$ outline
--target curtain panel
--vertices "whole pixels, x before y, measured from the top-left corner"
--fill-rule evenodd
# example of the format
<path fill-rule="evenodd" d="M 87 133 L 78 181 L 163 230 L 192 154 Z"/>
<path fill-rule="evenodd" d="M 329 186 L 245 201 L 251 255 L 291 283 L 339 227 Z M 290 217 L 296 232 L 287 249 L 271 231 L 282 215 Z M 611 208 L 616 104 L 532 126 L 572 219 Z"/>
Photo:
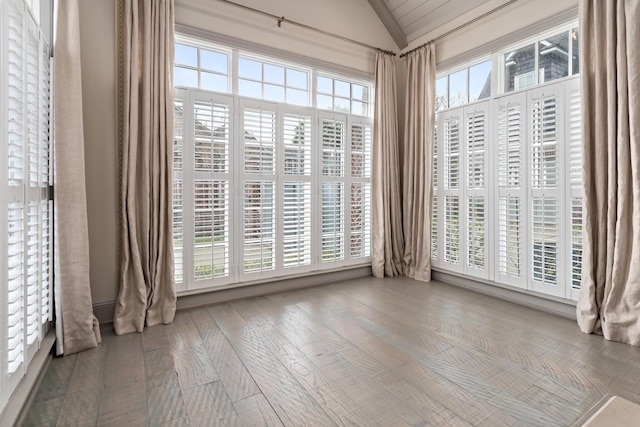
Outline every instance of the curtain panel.
<path fill-rule="evenodd" d="M 584 204 L 583 263 L 582 285 L 577 306 L 578 324 L 583 332 L 601 334 L 607 339 L 640 346 L 640 98 L 637 93 L 640 81 L 640 0 L 582 0 L 580 4 L 580 52 L 581 70 Z"/>
<path fill-rule="evenodd" d="M 120 234 L 120 286 L 115 308 L 114 327 L 116 334 L 142 331 L 145 326 L 170 323 L 175 316 L 176 298 L 174 279 L 172 228 L 172 207 L 173 117 L 174 5 L 172 0 L 119 0 L 118 8 L 119 20 L 120 103 Z"/>
<path fill-rule="evenodd" d="M 55 295 L 56 311 L 57 353 L 67 355 L 97 347 L 101 340 L 99 324 L 93 313 L 90 283 L 90 264 L 84 150 L 84 141 L 79 13 L 79 0 L 59 0 L 58 5 L 56 35 L 54 50 L 54 107 L 55 121 L 54 125 L 55 145 L 55 235 L 56 291 Z"/>
<path fill-rule="evenodd" d="M 435 47 L 432 42 L 407 54 L 407 77 L 404 140 L 403 177 L 403 196 L 402 205 L 403 209 L 404 251 L 405 275 L 414 279 L 429 282 L 431 278 L 431 234 L 433 183 L 433 158 L 435 115 Z"/>
<path fill-rule="evenodd" d="M 402 225 L 401 196 L 401 184 L 400 180 L 397 114 L 396 68 L 394 56 L 379 50 L 376 55 L 375 76 L 375 99 L 372 174 L 372 269 L 375 277 L 394 276 L 403 274 L 404 270 L 403 258 L 404 244 Z"/>

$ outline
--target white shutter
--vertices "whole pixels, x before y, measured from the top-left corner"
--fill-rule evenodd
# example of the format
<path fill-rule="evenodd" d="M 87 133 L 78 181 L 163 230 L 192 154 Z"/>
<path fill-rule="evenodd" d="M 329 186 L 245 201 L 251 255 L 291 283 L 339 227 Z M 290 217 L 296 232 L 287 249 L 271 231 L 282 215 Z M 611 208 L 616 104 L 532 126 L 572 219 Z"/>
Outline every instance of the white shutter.
<path fill-rule="evenodd" d="M 442 234 L 439 228 L 439 222 L 440 214 L 439 207 L 443 204 L 439 202 L 441 198 L 440 194 L 439 177 L 440 166 L 439 143 L 438 145 L 439 134 L 438 130 L 443 128 L 440 124 L 441 118 L 441 114 L 437 114 L 434 126 L 434 138 L 433 161 L 433 189 L 432 210 L 431 233 L 431 252 L 432 266 L 439 267 L 441 258 L 440 253 L 441 245 L 438 244 L 442 239 Z"/>
<path fill-rule="evenodd" d="M 526 223 L 524 219 L 524 180 L 523 176 L 524 166 L 524 153 L 523 149 L 526 136 L 526 128 L 525 117 L 523 113 L 524 95 L 517 94 L 501 98 L 496 102 L 498 125 L 497 129 L 498 163 L 497 231 L 498 236 L 497 278 L 499 282 L 521 287 L 526 287 L 526 280 L 524 260 Z"/>
<path fill-rule="evenodd" d="M 563 94 L 557 90 L 563 86 L 556 84 L 530 91 L 528 95 L 529 135 L 529 152 L 530 220 L 530 250 L 529 254 L 531 289 L 557 296 L 565 296 L 565 289 L 558 284 L 564 270 L 559 255 L 562 251 L 562 242 L 560 238 L 561 208 L 558 195 L 558 168 L 564 136 L 562 124 L 563 120 Z"/>
<path fill-rule="evenodd" d="M 182 91 L 176 89 L 174 104 L 174 133 L 173 156 L 173 232 L 174 256 L 174 272 L 176 289 L 182 289 L 184 282 L 184 189 L 183 173 L 184 139 L 184 103 L 182 99 Z"/>
<path fill-rule="evenodd" d="M 488 233 L 487 222 L 488 197 L 487 188 L 487 161 L 488 127 L 488 101 L 465 108 L 465 162 L 466 166 L 465 195 L 465 204 L 464 208 L 467 214 L 465 227 L 466 231 L 465 242 L 465 274 L 478 277 L 489 278 L 489 270 L 487 260 Z"/>
<path fill-rule="evenodd" d="M 350 260 L 362 259 L 370 256 L 371 210 L 371 186 L 370 182 L 372 137 L 372 130 L 370 122 L 355 121 L 352 117 L 349 122 L 349 144 L 350 170 L 348 182 L 350 189 L 350 195 L 348 211 L 349 215 L 349 256 Z"/>
<path fill-rule="evenodd" d="M 24 329 L 25 312 L 24 307 L 24 277 L 25 273 L 24 256 L 24 209 L 20 203 L 10 203 L 8 207 L 7 272 L 7 346 L 7 363 L 6 372 L 10 375 L 17 372 L 24 360 L 25 354 Z"/>
<path fill-rule="evenodd" d="M 312 120 L 311 113 L 305 110 L 285 112 L 283 119 L 283 141 L 281 145 L 283 149 L 284 169 L 283 174 L 279 178 L 283 189 L 282 230 L 282 261 L 284 269 L 304 268 L 311 266 L 311 154 Z"/>
<path fill-rule="evenodd" d="M 464 175 L 463 154 L 463 108 L 442 113 L 443 118 L 442 125 L 442 146 L 444 162 L 444 177 L 443 181 L 444 187 L 442 192 L 443 202 L 443 248 L 442 266 L 453 271 L 463 271 L 464 264 L 461 259 L 463 244 L 461 233 L 464 228 L 464 219 L 461 215 L 463 198 L 462 191 L 462 179 Z"/>
<path fill-rule="evenodd" d="M 346 154 L 346 116 L 328 113 L 321 113 L 320 118 L 320 139 L 322 160 L 321 165 L 321 263 L 345 261 L 345 172 L 344 161 Z"/>
<path fill-rule="evenodd" d="M 568 185 L 570 197 L 567 197 L 568 209 L 570 216 L 570 223 L 567 227 L 570 245 L 569 251 L 568 274 L 567 281 L 570 285 L 566 297 L 574 300 L 578 299 L 581 282 L 582 268 L 582 253 L 583 209 L 582 160 L 581 115 L 581 100 L 579 78 L 567 82 L 566 99 L 568 104 L 566 121 L 567 125 L 568 153 L 567 159 Z"/>
<path fill-rule="evenodd" d="M 243 259 L 242 274 L 261 273 L 274 271 L 276 266 L 275 253 L 275 211 L 276 207 L 275 186 L 276 131 L 277 125 L 275 105 L 261 102 L 254 103 L 246 102 L 241 106 L 242 118 L 244 173 L 242 188 L 244 203 Z"/>

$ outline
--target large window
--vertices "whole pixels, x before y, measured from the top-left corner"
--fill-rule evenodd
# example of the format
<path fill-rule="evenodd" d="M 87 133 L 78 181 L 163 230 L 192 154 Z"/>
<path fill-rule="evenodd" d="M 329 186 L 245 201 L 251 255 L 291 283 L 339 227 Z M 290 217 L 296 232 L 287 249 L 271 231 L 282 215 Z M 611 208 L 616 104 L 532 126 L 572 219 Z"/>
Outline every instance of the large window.
<path fill-rule="evenodd" d="M 203 52 L 227 52 L 228 63 L 218 69 L 236 70 L 228 75 L 228 87 L 237 88 L 234 94 L 205 90 L 196 79 L 176 81 L 174 152 L 174 195 L 173 200 L 175 271 L 178 290 L 192 290 L 305 273 L 330 268 L 368 263 L 370 255 L 370 186 L 372 123 L 368 115 L 372 86 L 370 81 L 332 75 L 308 67 L 179 37 L 180 50 L 192 49 L 192 62 Z M 322 104 L 323 96 L 332 98 L 331 106 Z M 176 69 L 181 66 L 176 54 Z"/>
<path fill-rule="evenodd" d="M 578 79 L 571 76 L 578 72 L 577 29 L 554 31 L 494 54 L 491 63 L 499 81 L 504 81 L 504 94 L 487 94 L 486 101 L 472 103 L 470 71 L 484 62 L 444 74 L 437 80 L 438 106 L 434 160 L 434 195 L 432 229 L 433 265 L 437 268 L 568 299 L 576 299 L 580 283 L 582 248 L 581 236 L 582 226 L 580 119 L 580 95 Z"/>
<path fill-rule="evenodd" d="M 1 97 L 0 118 L 0 228 L 0 314 L 0 411 L 4 409 L 9 397 L 24 376 L 45 335 L 51 315 L 51 277 L 51 231 L 52 203 L 49 199 L 49 151 L 50 59 L 48 42 L 36 19 L 40 14 L 37 1 L 8 0 L 0 3 L 0 51 L 4 62 L 0 72 Z"/>

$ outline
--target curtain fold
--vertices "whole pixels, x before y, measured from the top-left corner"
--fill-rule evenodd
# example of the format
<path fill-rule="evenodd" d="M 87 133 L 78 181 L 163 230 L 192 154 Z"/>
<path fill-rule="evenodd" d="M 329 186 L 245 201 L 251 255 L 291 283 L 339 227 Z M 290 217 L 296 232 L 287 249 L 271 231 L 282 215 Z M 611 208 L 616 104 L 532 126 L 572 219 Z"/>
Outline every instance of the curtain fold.
<path fill-rule="evenodd" d="M 121 246 L 120 287 L 116 303 L 114 326 L 116 334 L 142 331 L 145 326 L 170 323 L 175 316 L 176 300 L 174 277 L 172 231 L 172 187 L 173 113 L 174 4 L 172 0 L 119 0 L 120 38 L 120 55 L 122 86 L 120 105 L 121 123 L 121 184 L 120 188 L 121 218 L 120 230 Z"/>
<path fill-rule="evenodd" d="M 404 250 L 405 275 L 414 279 L 429 282 L 431 278 L 431 249 L 430 230 L 432 218 L 433 178 L 433 158 L 435 111 L 435 47 L 433 42 L 407 54 L 407 77 L 404 140 L 403 177 L 403 225 L 405 245 Z"/>
<path fill-rule="evenodd" d="M 90 265 L 84 151 L 84 141 L 79 14 L 79 0 L 59 0 L 58 5 L 54 60 L 55 167 L 56 263 L 56 329 L 58 337 L 57 353 L 67 355 L 97 347 L 101 340 L 99 325 L 93 313 L 90 283 Z"/>
<path fill-rule="evenodd" d="M 602 334 L 606 339 L 640 346 L 640 98 L 637 94 L 640 80 L 640 0 L 614 1 L 584 0 L 580 2 L 580 45 L 582 108 L 584 205 L 583 262 L 582 284 L 577 307 L 578 324 L 583 332 Z"/>
<path fill-rule="evenodd" d="M 394 276 L 403 274 L 404 270 L 403 260 L 404 242 L 402 226 L 401 195 L 401 185 L 400 178 L 397 115 L 396 66 L 394 56 L 379 50 L 376 55 L 375 82 L 375 99 L 372 174 L 372 269 L 375 277 Z"/>

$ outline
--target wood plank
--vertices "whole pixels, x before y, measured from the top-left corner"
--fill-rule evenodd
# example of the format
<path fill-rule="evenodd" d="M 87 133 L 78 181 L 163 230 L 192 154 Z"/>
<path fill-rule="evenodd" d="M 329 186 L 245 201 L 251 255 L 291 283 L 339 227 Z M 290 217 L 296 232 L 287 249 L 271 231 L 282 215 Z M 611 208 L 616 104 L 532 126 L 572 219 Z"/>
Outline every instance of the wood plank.
<path fill-rule="evenodd" d="M 101 393 L 100 405 L 98 413 L 98 424 L 103 425 L 114 425 L 141 426 L 146 425 L 147 413 L 146 385 L 144 378 L 145 377 L 106 383 Z"/>
<path fill-rule="evenodd" d="M 82 352 L 77 355 L 77 360 L 70 381 L 67 393 L 75 393 L 86 389 L 101 388 L 102 384 L 108 345 L 101 345 L 96 348 Z"/>
<path fill-rule="evenodd" d="M 98 412 L 102 388 L 101 386 L 90 388 L 85 388 L 78 392 L 66 394 L 60 411 L 60 415 L 57 420 L 57 426 L 67 426 L 71 425 L 82 426 L 89 426 L 97 424 Z"/>
<path fill-rule="evenodd" d="M 150 425 L 165 425 L 175 423 L 186 418 L 187 415 L 184 404 L 182 391 L 176 371 L 174 360 L 170 352 L 165 351 L 162 347 L 158 349 L 144 352 L 146 392 L 147 403 Z"/>
<path fill-rule="evenodd" d="M 143 350 L 145 352 L 162 348 L 167 347 L 169 344 L 166 335 L 166 325 L 156 325 L 151 327 L 145 327 L 145 328 L 142 334 Z"/>
<path fill-rule="evenodd" d="M 243 425 L 260 425 L 269 427 L 272 426 L 282 426 L 283 424 L 265 397 L 261 394 L 257 394 L 233 403 Z"/>
<path fill-rule="evenodd" d="M 209 425 L 214 426 L 239 425 L 239 417 L 236 410 L 227 394 L 221 381 L 216 381 L 203 385 L 195 386 L 185 391 L 184 394 L 188 418 L 191 425 Z"/>
<path fill-rule="evenodd" d="M 173 324 L 167 325 L 166 332 L 170 350 L 174 358 L 181 387 L 183 391 L 195 386 L 207 384 L 219 379 L 218 375 L 209 358 L 207 352 L 195 326 L 192 321 L 189 312 L 177 312 Z"/>

